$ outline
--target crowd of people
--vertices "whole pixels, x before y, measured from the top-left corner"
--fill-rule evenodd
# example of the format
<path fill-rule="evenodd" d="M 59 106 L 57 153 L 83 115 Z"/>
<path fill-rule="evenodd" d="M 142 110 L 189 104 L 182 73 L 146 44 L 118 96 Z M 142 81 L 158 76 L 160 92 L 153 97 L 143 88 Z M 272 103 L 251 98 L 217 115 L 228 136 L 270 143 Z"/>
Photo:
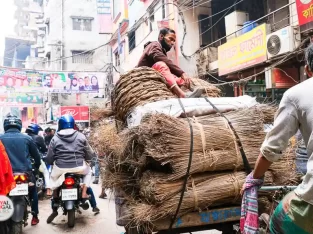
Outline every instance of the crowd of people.
<path fill-rule="evenodd" d="M 49 127 L 44 130 L 37 124 L 34 123 L 30 124 L 24 133 L 21 132 L 22 128 L 22 121 L 17 116 L 11 115 L 7 115 L 4 121 L 4 127 L 5 133 L 0 136 L 0 167 L 0 195 L 7 195 L 10 190 L 14 188 L 15 184 L 13 177 L 13 173 L 28 173 L 31 183 L 36 184 L 36 173 L 41 172 L 44 177 L 45 189 L 47 198 L 51 198 L 52 208 L 52 214 L 47 218 L 47 223 L 51 223 L 58 214 L 58 210 L 60 201 L 58 189 L 63 183 L 65 174 L 70 172 L 83 175 L 82 192 L 83 202 L 89 202 L 94 213 L 97 214 L 101 211 L 97 206 L 96 198 L 90 184 L 92 180 L 92 167 L 96 167 L 94 184 L 99 184 L 99 166 L 96 155 L 90 146 L 86 137 L 78 127 L 75 122 L 74 118 L 70 115 L 65 115 L 61 117 L 58 123 L 58 130 Z M 31 225 L 37 225 L 39 222 L 38 213 L 39 215 L 39 204 L 37 190 L 36 186 L 29 186 L 29 196 L 31 203 L 32 218 Z M 99 198 L 106 198 L 106 194 L 102 192 Z M 44 132 L 44 137 L 40 136 L 39 132 Z M 51 173 L 47 168 L 52 165 Z"/>

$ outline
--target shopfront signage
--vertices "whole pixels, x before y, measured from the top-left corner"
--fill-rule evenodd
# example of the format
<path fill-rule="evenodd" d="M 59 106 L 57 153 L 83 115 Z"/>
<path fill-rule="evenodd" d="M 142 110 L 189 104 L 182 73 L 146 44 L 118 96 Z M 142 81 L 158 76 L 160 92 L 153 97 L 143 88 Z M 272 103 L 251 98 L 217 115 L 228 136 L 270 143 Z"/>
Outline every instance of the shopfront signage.
<path fill-rule="evenodd" d="M 303 25 L 312 21 L 313 21 L 313 0 L 296 0 L 297 9 L 299 22 L 299 25 Z"/>
<path fill-rule="evenodd" d="M 61 106 L 60 109 L 60 114 L 61 116 L 67 114 L 72 115 L 74 118 L 76 122 L 89 122 L 89 107 L 87 106 Z"/>
<path fill-rule="evenodd" d="M 266 40 L 266 24 L 263 24 L 250 31 L 218 47 L 218 56 L 219 76 L 224 75 L 238 71 L 266 61 L 267 57 Z"/>

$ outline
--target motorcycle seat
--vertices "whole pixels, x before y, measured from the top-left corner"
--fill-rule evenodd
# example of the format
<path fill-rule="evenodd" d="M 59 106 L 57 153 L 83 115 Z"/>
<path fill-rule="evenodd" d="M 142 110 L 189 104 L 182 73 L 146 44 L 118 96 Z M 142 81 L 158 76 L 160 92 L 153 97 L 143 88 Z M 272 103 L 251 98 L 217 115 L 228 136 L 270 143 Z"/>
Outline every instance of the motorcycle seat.
<path fill-rule="evenodd" d="M 66 172 L 65 177 L 69 176 L 70 177 L 83 178 L 84 176 L 84 175 L 72 173 L 67 173 Z"/>

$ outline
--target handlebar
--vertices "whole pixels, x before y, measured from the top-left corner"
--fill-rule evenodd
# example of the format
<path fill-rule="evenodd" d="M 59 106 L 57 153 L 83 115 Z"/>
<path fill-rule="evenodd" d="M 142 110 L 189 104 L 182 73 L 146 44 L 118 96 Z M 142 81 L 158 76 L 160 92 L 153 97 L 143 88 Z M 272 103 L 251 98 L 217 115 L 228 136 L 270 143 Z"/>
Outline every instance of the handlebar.
<path fill-rule="evenodd" d="M 297 186 L 263 186 L 258 190 L 263 191 L 272 191 L 276 190 L 283 189 L 293 190 L 297 188 Z"/>

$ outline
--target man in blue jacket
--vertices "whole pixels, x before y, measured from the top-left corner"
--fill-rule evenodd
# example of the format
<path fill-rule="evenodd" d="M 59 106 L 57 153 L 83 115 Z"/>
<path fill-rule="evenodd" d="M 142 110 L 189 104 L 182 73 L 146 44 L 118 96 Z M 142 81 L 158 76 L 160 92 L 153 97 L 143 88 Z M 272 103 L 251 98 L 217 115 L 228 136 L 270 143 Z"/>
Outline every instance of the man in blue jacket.
<path fill-rule="evenodd" d="M 41 164 L 41 159 L 39 153 L 35 144 L 31 137 L 21 133 L 22 125 L 22 121 L 16 116 L 8 115 L 4 121 L 4 129 L 5 133 L 0 135 L 0 140 L 4 145 L 10 161 L 12 168 L 13 172 L 28 173 L 32 178 L 33 176 L 32 171 L 32 167 L 31 158 L 33 158 L 35 167 L 38 170 Z M 38 206 L 38 197 L 36 189 L 36 186 L 29 186 L 29 195 L 32 202 L 32 211 L 33 217 L 31 223 L 33 225 L 37 225 L 39 222 L 38 215 L 39 211 Z M 29 179 L 35 183 L 34 178 Z"/>

